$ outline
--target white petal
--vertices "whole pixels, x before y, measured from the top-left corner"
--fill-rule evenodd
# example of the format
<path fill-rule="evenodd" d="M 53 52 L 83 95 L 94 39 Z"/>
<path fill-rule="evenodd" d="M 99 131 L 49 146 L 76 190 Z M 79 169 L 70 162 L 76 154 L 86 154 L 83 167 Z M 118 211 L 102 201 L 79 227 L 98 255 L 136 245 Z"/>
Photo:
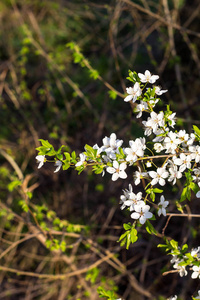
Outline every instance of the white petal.
<path fill-rule="evenodd" d="M 123 179 L 127 178 L 127 173 L 126 175 L 125 171 L 120 171 L 119 176 L 119 177 Z"/>
<path fill-rule="evenodd" d="M 133 96 L 132 95 L 128 95 L 124 100 L 126 102 L 128 102 L 132 100 L 133 98 Z"/>
<path fill-rule="evenodd" d="M 116 171 L 116 169 L 112 167 L 107 167 L 106 171 L 111 174 L 115 173 Z"/>
<path fill-rule="evenodd" d="M 151 185 L 154 185 L 158 183 L 158 178 L 154 178 L 151 182 Z"/>
<path fill-rule="evenodd" d="M 141 216 L 139 220 L 141 224 L 144 224 L 146 222 L 146 218 L 143 214 L 143 216 Z"/>
<path fill-rule="evenodd" d="M 150 177 L 155 178 L 157 177 L 157 173 L 154 171 L 149 171 L 149 173 Z"/>
<path fill-rule="evenodd" d="M 119 177 L 119 174 L 118 173 L 114 173 L 112 176 L 112 181 L 116 181 Z"/>
<path fill-rule="evenodd" d="M 135 219 L 139 219 L 140 215 L 139 213 L 135 212 L 131 214 L 131 218 Z"/>
<path fill-rule="evenodd" d="M 149 81 L 151 83 L 155 83 L 155 81 L 160 77 L 157 75 L 152 75 Z"/>
<path fill-rule="evenodd" d="M 119 168 L 121 172 L 122 171 L 125 170 L 127 168 L 127 164 L 124 162 L 122 163 L 121 163 Z"/>
<path fill-rule="evenodd" d="M 165 184 L 165 180 L 162 178 L 159 179 L 159 184 L 162 186 L 166 185 Z"/>
<path fill-rule="evenodd" d="M 113 167 L 116 169 L 120 168 L 119 167 L 119 163 L 115 160 L 113 163 Z"/>
<path fill-rule="evenodd" d="M 197 272 L 193 272 L 191 276 L 193 278 L 191 279 L 196 279 L 197 278 L 199 273 Z"/>

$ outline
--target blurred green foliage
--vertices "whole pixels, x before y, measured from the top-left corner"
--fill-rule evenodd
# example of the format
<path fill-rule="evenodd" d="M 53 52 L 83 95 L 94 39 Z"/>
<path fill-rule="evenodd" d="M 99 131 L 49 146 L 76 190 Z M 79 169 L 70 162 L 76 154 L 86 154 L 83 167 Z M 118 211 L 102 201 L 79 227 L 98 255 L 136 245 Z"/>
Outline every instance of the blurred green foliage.
<path fill-rule="evenodd" d="M 99 295 L 112 298 L 119 284 L 121 295 L 125 293 L 130 300 L 133 289 L 132 279 L 127 269 L 138 276 L 148 239 L 144 240 L 140 250 L 134 249 L 129 255 L 123 247 L 120 251 L 116 241 L 123 232 L 122 225 L 127 218 L 114 203 L 107 199 L 117 199 L 123 187 L 119 184 L 114 187 L 107 179 L 83 171 L 79 177 L 72 170 L 53 174 L 54 168 L 50 162 L 38 171 L 35 159 L 36 153 L 35 148 L 40 146 L 39 139 L 45 140 L 50 139 L 53 149 L 59 149 L 62 144 L 67 145 L 65 151 L 82 152 L 85 144 L 93 145 L 101 142 L 103 137 L 114 132 L 127 143 L 129 139 L 141 136 L 140 120 L 134 118 L 128 105 L 124 105 L 123 96 L 126 90 L 128 70 L 132 69 L 142 72 L 148 69 L 153 73 L 160 75 L 162 87 L 170 90 L 163 102 L 170 102 L 171 108 L 180 117 L 179 124 L 186 128 L 199 122 L 199 88 L 200 60 L 198 50 L 200 46 L 199 31 L 199 15 L 195 13 L 199 1 L 167 1 L 169 11 L 174 20 L 173 37 L 169 33 L 169 25 L 162 1 L 102 1 L 98 4 L 96 1 L 0 0 L 0 118 L 1 122 L 0 139 L 0 203 L 1 265 L 8 269 L 1 274 L 0 298 L 13 299 L 99 299 L 96 289 L 100 284 Z M 156 298 L 160 292 L 169 296 L 169 284 L 164 287 L 159 272 L 164 263 L 159 262 L 153 277 L 150 268 L 146 268 L 146 283 Z M 129 239 L 135 239 L 134 228 L 129 227 Z M 75 276 L 56 278 L 60 274 L 67 274 L 75 271 Z M 191 227 L 191 233 L 198 240 L 198 229 Z M 157 250 L 151 253 L 149 260 L 153 260 L 158 257 Z M 78 270 L 92 266 L 87 272 L 78 274 Z M 111 252 L 119 254 L 119 259 L 113 256 L 107 258 Z M 99 259 L 103 261 L 97 268 L 95 264 Z M 66 170 L 70 158 L 66 155 Z M 185 227 L 179 224 L 178 228 L 183 232 Z M 193 209 L 198 209 L 198 205 L 193 203 Z M 176 230 L 175 235 L 182 236 Z M 132 261 L 134 255 L 139 258 Z M 23 276 L 19 271 L 27 272 Z M 10 289 L 10 295 L 5 294 Z M 39 278 L 43 274 L 47 277 Z"/>

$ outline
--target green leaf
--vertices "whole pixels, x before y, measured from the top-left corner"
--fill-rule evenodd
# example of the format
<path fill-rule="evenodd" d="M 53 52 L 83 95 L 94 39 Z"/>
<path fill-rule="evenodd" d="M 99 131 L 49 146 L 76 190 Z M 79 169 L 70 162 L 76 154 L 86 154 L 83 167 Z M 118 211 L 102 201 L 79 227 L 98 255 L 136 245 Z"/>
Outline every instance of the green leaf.
<path fill-rule="evenodd" d="M 133 226 L 130 233 L 131 243 L 132 243 L 136 242 L 138 238 L 137 233 L 137 231 Z"/>
<path fill-rule="evenodd" d="M 49 149 L 53 147 L 49 142 L 48 140 L 39 139 L 39 140 L 44 147 L 48 149 L 49 147 Z"/>
<path fill-rule="evenodd" d="M 193 128 L 198 138 L 199 140 L 200 138 L 200 129 L 195 125 L 193 125 Z"/>
<path fill-rule="evenodd" d="M 89 71 L 90 77 L 94 79 L 95 80 L 97 80 L 99 76 L 99 75 L 98 71 L 93 69 L 89 69 Z"/>
<path fill-rule="evenodd" d="M 123 225 L 123 226 L 125 230 L 127 230 L 131 229 L 131 223 L 126 224 L 125 222 Z"/>
<path fill-rule="evenodd" d="M 185 243 L 182 247 L 182 251 L 184 252 L 188 249 L 188 245 L 186 244 Z"/>
<path fill-rule="evenodd" d="M 191 192 L 189 188 L 187 187 L 185 187 L 185 189 L 184 187 L 181 195 L 180 202 L 182 202 L 187 199 L 190 200 L 191 198 Z"/>
<path fill-rule="evenodd" d="M 117 98 L 117 92 L 112 90 L 109 90 L 108 93 L 110 98 L 114 100 Z"/>
<path fill-rule="evenodd" d="M 136 82 L 140 82 L 140 78 L 139 77 L 135 71 L 134 72 L 130 70 L 129 71 L 129 76 L 127 78 L 128 80 L 134 83 Z"/>
<path fill-rule="evenodd" d="M 199 188 L 197 184 L 193 182 L 191 182 L 189 186 L 190 189 L 196 194 L 199 190 Z"/>
<path fill-rule="evenodd" d="M 154 188 L 153 191 L 155 193 L 162 193 L 163 191 L 163 190 L 156 188 Z"/>
<path fill-rule="evenodd" d="M 148 221 L 150 220 L 146 220 L 145 227 L 146 225 L 146 229 L 149 234 L 152 234 L 157 235 L 157 232 L 153 225 Z"/>
<path fill-rule="evenodd" d="M 97 149 L 95 149 L 92 147 L 86 144 L 85 147 L 86 152 L 86 156 L 90 159 L 95 160 L 97 155 Z"/>
<path fill-rule="evenodd" d="M 172 239 L 171 241 L 170 239 L 170 245 L 171 245 L 173 249 L 178 249 L 178 242 Z"/>
<path fill-rule="evenodd" d="M 14 180 L 7 185 L 9 186 L 7 186 L 9 191 L 12 192 L 14 189 L 22 184 L 21 181 L 17 180 Z"/>
<path fill-rule="evenodd" d="M 66 156 L 66 161 L 70 161 L 71 159 L 70 154 L 68 152 L 64 152 L 65 158 Z"/>

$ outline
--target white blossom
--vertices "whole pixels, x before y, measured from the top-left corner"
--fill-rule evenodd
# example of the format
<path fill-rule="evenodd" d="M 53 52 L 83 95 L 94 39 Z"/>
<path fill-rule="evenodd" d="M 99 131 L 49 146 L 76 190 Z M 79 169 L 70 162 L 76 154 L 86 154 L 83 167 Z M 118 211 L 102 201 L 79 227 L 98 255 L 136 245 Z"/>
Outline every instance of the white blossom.
<path fill-rule="evenodd" d="M 179 158 L 175 156 L 174 158 L 173 156 L 173 161 L 175 165 L 180 166 L 179 170 L 180 172 L 184 172 L 186 168 L 189 169 L 191 168 L 191 161 L 192 159 L 190 155 L 186 155 L 183 153 L 181 153 Z"/>
<path fill-rule="evenodd" d="M 135 208 L 135 213 L 134 211 L 131 215 L 131 218 L 135 219 L 139 219 L 139 221 L 142 225 L 143 224 L 145 223 L 147 219 L 152 218 L 153 215 L 150 211 L 149 213 L 150 206 L 145 204 L 146 203 L 142 202 L 138 205 L 135 205 L 134 210 Z"/>
<path fill-rule="evenodd" d="M 124 203 L 125 201 L 129 199 L 129 194 L 133 192 L 133 189 L 131 184 L 129 184 L 129 189 L 127 189 L 123 190 L 123 195 L 120 196 L 120 204 L 122 204 L 120 208 L 121 208 L 122 211 L 126 206 Z"/>
<path fill-rule="evenodd" d="M 141 170 L 139 166 L 138 169 L 139 170 L 134 173 L 134 181 L 135 185 L 141 184 L 140 183 L 142 178 L 147 178 L 148 176 L 147 172 L 141 172 Z"/>
<path fill-rule="evenodd" d="M 144 135 L 149 136 L 151 135 L 153 130 L 152 131 L 152 126 L 148 125 L 147 127 L 147 121 L 142 121 L 142 125 L 143 124 L 145 128 Z"/>
<path fill-rule="evenodd" d="M 146 70 L 144 74 L 140 73 L 138 73 L 138 75 L 142 83 L 144 83 L 148 82 L 152 84 L 156 82 L 155 81 L 160 77 L 157 75 L 151 75 L 150 71 Z"/>
<path fill-rule="evenodd" d="M 182 173 L 179 171 L 177 166 L 173 165 L 169 168 L 170 177 L 168 179 L 169 182 L 172 182 L 173 186 L 176 182 L 176 180 L 181 178 L 182 177 Z"/>
<path fill-rule="evenodd" d="M 152 164 L 151 161 L 147 161 L 146 163 L 146 167 L 149 168 L 153 165 Z"/>
<path fill-rule="evenodd" d="M 125 162 L 120 164 L 119 163 L 119 162 L 115 160 L 114 162 L 113 160 L 113 166 L 111 167 L 107 167 L 107 169 L 106 169 L 108 173 L 112 174 L 112 180 L 115 181 L 119 178 L 123 179 L 127 178 L 127 175 L 124 170 L 128 167 L 127 166 Z"/>
<path fill-rule="evenodd" d="M 165 123 L 164 120 L 164 113 L 162 111 L 158 114 L 153 111 L 152 111 L 149 118 L 148 118 L 146 123 L 145 124 L 144 123 L 145 127 L 149 127 L 152 128 L 153 132 L 155 132 L 158 128 L 158 126 L 163 127 Z"/>
<path fill-rule="evenodd" d="M 136 82 L 133 87 L 126 88 L 127 93 L 130 94 L 123 100 L 126 102 L 131 101 L 132 99 L 133 104 L 142 93 L 142 89 L 141 91 L 140 86 L 138 82 Z"/>
<path fill-rule="evenodd" d="M 129 141 L 130 148 L 125 148 L 124 152 L 127 154 L 126 161 L 132 163 L 136 161 L 138 157 L 142 157 L 144 155 L 144 151 L 146 148 L 145 142 L 145 138 L 137 138 L 134 142 L 133 140 Z"/>
<path fill-rule="evenodd" d="M 187 134 L 185 130 L 181 130 L 177 132 L 177 137 L 180 139 L 181 143 L 186 144 L 189 139 L 189 135 L 188 132 Z"/>
<path fill-rule="evenodd" d="M 39 155 L 35 157 L 37 158 L 36 159 L 38 163 L 39 163 L 38 168 L 39 169 L 43 166 L 45 161 L 46 161 L 45 155 Z"/>
<path fill-rule="evenodd" d="M 107 137 L 107 136 L 103 138 L 103 146 L 101 148 L 102 152 L 106 152 L 106 153 L 108 157 L 108 162 L 110 158 L 112 159 L 116 159 L 116 153 L 119 153 L 119 147 L 121 147 L 123 143 L 123 140 L 121 140 L 117 139 L 116 135 L 117 134 L 113 133 L 109 136 L 111 137 Z M 104 158 L 105 161 L 106 159 L 106 157 L 102 157 Z"/>
<path fill-rule="evenodd" d="M 178 272 L 180 276 L 181 277 L 186 276 L 188 272 L 187 271 L 185 266 L 181 266 L 178 264 L 182 262 L 182 260 L 179 260 L 179 262 L 174 264 L 173 267 L 178 270 Z"/>
<path fill-rule="evenodd" d="M 59 171 L 62 166 L 62 162 L 58 160 L 55 162 L 55 164 L 56 168 L 54 172 L 55 173 Z"/>
<path fill-rule="evenodd" d="M 159 167 L 161 168 L 157 168 L 157 171 L 149 171 L 148 173 L 152 179 L 151 184 L 154 185 L 158 183 L 162 186 L 166 185 L 165 184 L 165 180 L 168 176 L 169 174 L 164 167 Z"/>
<path fill-rule="evenodd" d="M 158 211 L 158 215 L 159 217 L 162 213 L 165 217 L 166 215 L 166 207 L 168 206 L 169 202 L 170 201 L 165 201 L 165 199 L 163 195 L 161 195 L 160 200 L 160 202 L 158 204 L 159 209 Z"/>
<path fill-rule="evenodd" d="M 194 257 L 198 258 L 199 261 L 200 257 L 200 247 L 196 248 L 195 248 L 191 250 L 191 255 Z"/>
<path fill-rule="evenodd" d="M 97 151 L 97 157 L 100 153 L 101 155 L 102 150 L 103 152 L 102 147 L 99 147 L 96 143 L 93 147 L 93 149 L 96 149 Z"/>
<path fill-rule="evenodd" d="M 165 93 L 169 90 L 162 90 L 160 86 L 154 86 L 155 90 L 155 93 L 160 96 L 161 95 L 164 93 Z"/>
<path fill-rule="evenodd" d="M 142 192 L 139 192 L 136 194 L 132 192 L 130 194 L 129 192 L 129 197 L 124 203 L 124 205 L 130 207 L 130 211 L 133 211 L 134 210 L 136 205 L 140 205 L 143 201 L 141 200 L 142 198 Z"/>
<path fill-rule="evenodd" d="M 195 265 L 192 267 L 193 271 L 193 272 L 191 276 L 192 279 L 195 279 L 199 277 L 200 279 L 200 267 L 199 267 Z"/>
<path fill-rule="evenodd" d="M 154 146 L 155 151 L 158 153 L 162 151 L 164 149 L 161 143 L 155 143 Z"/>
<path fill-rule="evenodd" d="M 196 160 L 194 161 L 197 163 L 199 163 L 200 161 L 200 146 L 198 145 L 196 146 L 189 146 L 189 150 L 191 153 L 191 158 Z"/>
<path fill-rule="evenodd" d="M 83 165 L 86 159 L 86 155 L 84 153 L 80 153 L 79 155 L 80 159 L 80 161 L 76 163 L 75 167 L 76 166 L 77 167 Z"/>
<path fill-rule="evenodd" d="M 175 154 L 176 152 L 177 147 L 181 142 L 181 141 L 177 136 L 177 134 L 171 131 L 170 131 L 166 137 L 165 137 L 164 141 L 164 145 L 163 145 L 166 150 L 166 153 L 170 153 Z"/>
<path fill-rule="evenodd" d="M 136 117 L 136 118 L 140 118 L 142 116 L 142 112 L 147 110 L 148 108 L 148 104 L 146 102 L 142 101 L 141 100 L 140 104 L 137 105 L 135 111 L 138 112 L 139 112 Z"/>
<path fill-rule="evenodd" d="M 176 123 L 176 118 L 175 117 L 176 113 L 172 113 L 172 114 L 168 116 L 169 126 L 173 128 L 174 128 L 174 126 Z"/>

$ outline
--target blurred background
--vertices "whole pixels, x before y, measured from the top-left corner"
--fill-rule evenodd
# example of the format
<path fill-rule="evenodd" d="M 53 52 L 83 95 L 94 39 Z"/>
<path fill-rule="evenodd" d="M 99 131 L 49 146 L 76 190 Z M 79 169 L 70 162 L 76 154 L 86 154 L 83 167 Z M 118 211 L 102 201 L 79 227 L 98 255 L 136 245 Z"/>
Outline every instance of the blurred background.
<path fill-rule="evenodd" d="M 114 291 L 124 299 L 164 299 L 174 294 L 180 294 L 182 299 L 191 299 L 191 294 L 200 288 L 197 280 L 181 278 L 176 273 L 163 277 L 160 272 L 171 268 L 168 257 L 155 247 L 163 241 L 157 237 L 144 235 L 142 227 L 140 239 L 128 251 L 116 242 L 123 231 L 123 223 L 131 221 L 129 213 L 120 210 L 119 200 L 123 189 L 128 187 L 131 180 L 112 182 L 108 173 L 105 177 L 92 174 L 91 169 L 79 174 L 72 169 L 54 174 L 55 167 L 53 163 L 46 163 L 39 171 L 35 158 L 37 154 L 35 148 L 40 145 L 38 139 L 48 139 L 56 150 L 64 144 L 69 151 L 82 152 L 86 143 L 90 145 L 102 144 L 102 138 L 115 132 L 118 138 L 124 140 L 123 146 L 128 145 L 129 140 L 142 136 L 141 121 L 136 119 L 129 104 L 123 102 L 123 96 L 129 83 L 126 79 L 129 70 L 143 73 L 147 69 L 160 76 L 159 84 L 169 92 L 162 98 L 162 104 L 158 109 L 165 109 L 167 103 L 178 115 L 177 125 L 191 133 L 193 124 L 199 126 L 200 92 L 200 0 L 119 0 L 112 1 L 62 0 L 0 0 L 0 201 L 0 299 L 56 299 L 93 300 L 100 299 L 97 292 L 97 287 L 102 285 L 105 289 Z M 170 221 L 165 233 L 181 243 L 186 242 L 192 246 L 198 246 L 199 230 L 198 220 L 185 220 L 180 219 Z M 174 187 L 167 191 L 171 210 L 175 209 L 175 201 L 178 200 L 180 190 Z M 166 222 L 163 216 L 155 227 L 161 232 Z M 199 204 L 191 201 L 190 208 L 194 213 L 200 209 Z"/>

